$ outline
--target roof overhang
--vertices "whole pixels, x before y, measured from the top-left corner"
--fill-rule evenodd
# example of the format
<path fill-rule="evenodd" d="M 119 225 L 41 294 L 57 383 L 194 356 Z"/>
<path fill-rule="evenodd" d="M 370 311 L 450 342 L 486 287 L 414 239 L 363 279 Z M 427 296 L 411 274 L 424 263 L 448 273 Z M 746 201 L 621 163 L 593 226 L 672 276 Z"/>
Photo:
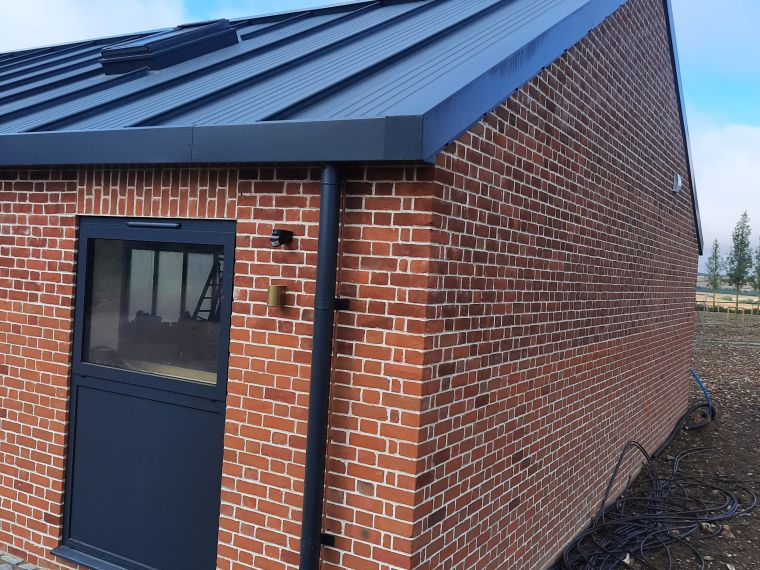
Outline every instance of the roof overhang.
<path fill-rule="evenodd" d="M 94 164 L 144 164 L 380 162 L 397 161 L 434 162 L 436 154 L 561 55 L 628 0 L 589 0 L 551 27 L 538 34 L 528 43 L 491 67 L 480 69 L 462 87 L 419 115 L 333 120 L 302 120 L 266 121 L 245 125 L 156 127 L 133 127 L 110 130 L 60 131 L 0 134 L 0 166 L 18 166 Z M 693 204 L 695 225 L 700 255 L 703 251 L 703 239 L 677 55 L 671 0 L 663 0 L 668 26 L 673 69 Z"/>
<path fill-rule="evenodd" d="M 372 161 L 423 161 L 421 117 L 391 117 L 374 119 L 319 121 L 290 121 L 257 123 L 249 125 L 177 127 L 149 127 L 96 131 L 64 131 L 0 135 L 0 166 L 27 166 L 49 164 L 71 165 L 78 164 L 142 164 L 247 163 L 361 162 Z"/>
<path fill-rule="evenodd" d="M 116 128 L 112 130 L 58 131 L 0 134 L 0 166 L 24 166 L 54 164 L 157 164 L 161 163 L 260 162 L 296 163 L 313 162 L 434 161 L 437 153 L 469 128 L 591 31 L 627 0 L 590 0 L 582 3 L 555 25 L 532 37 L 531 41 L 494 65 L 476 69 L 463 88 L 441 91 L 452 93 L 418 116 L 396 116 L 376 118 L 315 121 L 267 121 L 244 125 Z"/>
<path fill-rule="evenodd" d="M 671 58 L 677 93 L 681 127 L 685 148 L 687 163 L 688 175 L 692 197 L 692 203 L 699 255 L 704 255 L 704 240 L 696 186 L 688 127 L 685 109 L 685 103 L 678 57 L 674 19 L 671 0 L 663 0 L 664 7 L 668 22 L 668 30 L 671 52 Z"/>

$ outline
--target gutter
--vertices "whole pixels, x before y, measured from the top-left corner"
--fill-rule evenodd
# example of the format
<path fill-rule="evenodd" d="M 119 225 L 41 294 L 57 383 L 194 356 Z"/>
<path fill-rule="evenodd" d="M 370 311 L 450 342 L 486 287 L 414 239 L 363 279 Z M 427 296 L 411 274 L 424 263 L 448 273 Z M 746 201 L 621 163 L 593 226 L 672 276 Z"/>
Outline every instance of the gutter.
<path fill-rule="evenodd" d="M 320 561 L 321 547 L 328 537 L 322 534 L 327 427 L 329 408 L 329 397 L 332 362 L 335 312 L 341 304 L 336 297 L 336 286 L 341 186 L 340 173 L 334 165 L 327 165 L 323 167 L 320 194 L 320 209 L 316 288 L 314 307 L 307 441 L 299 570 L 318 570 Z"/>

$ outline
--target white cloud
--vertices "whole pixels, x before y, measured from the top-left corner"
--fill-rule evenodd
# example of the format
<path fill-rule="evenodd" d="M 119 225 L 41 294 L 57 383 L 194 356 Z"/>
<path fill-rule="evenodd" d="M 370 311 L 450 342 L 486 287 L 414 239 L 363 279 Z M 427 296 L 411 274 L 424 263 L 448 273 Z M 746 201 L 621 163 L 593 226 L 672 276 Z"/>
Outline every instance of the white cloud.
<path fill-rule="evenodd" d="M 747 210 L 753 226 L 753 246 L 757 245 L 760 234 L 760 178 L 757 174 L 757 168 L 760 161 L 760 126 L 744 125 L 722 125 L 712 122 L 708 116 L 691 116 L 691 139 L 695 174 L 706 247 L 708 252 L 713 240 L 718 238 L 724 254 L 728 252 L 732 231 L 742 212 Z"/>
<path fill-rule="evenodd" d="M 747 210 L 753 225 L 753 246 L 757 246 L 760 235 L 760 179 L 755 172 L 760 160 L 760 130 L 756 105 L 758 98 L 756 77 L 760 76 L 760 42 L 755 41 L 760 14 L 760 2 L 753 0 L 673 0 L 679 56 L 684 74 L 695 173 L 707 252 L 715 238 L 720 241 L 724 255 L 729 251 L 732 230 L 742 212 Z M 703 113 L 710 108 L 710 114 Z"/>
<path fill-rule="evenodd" d="M 96 0 L 0 0 L 3 26 L 0 36 L 0 52 L 133 32 L 174 26 L 189 19 L 182 0 L 120 0 L 116 2 Z"/>

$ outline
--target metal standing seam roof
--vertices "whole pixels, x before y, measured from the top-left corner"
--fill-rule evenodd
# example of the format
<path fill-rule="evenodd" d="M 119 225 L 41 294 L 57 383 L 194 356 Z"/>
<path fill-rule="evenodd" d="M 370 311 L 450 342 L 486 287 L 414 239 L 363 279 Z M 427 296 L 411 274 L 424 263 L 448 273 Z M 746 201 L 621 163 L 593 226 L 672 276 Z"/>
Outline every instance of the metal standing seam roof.
<path fill-rule="evenodd" d="M 0 54 L 0 165 L 272 162 L 432 161 L 438 152 L 618 9 L 626 0 L 379 0 L 220 22 L 189 24 L 175 28 Z M 681 113 L 684 136 L 688 136 L 682 106 Z M 670 18 L 673 31 L 669 0 L 663 0 Z M 679 77 L 673 40 L 674 70 Z"/>

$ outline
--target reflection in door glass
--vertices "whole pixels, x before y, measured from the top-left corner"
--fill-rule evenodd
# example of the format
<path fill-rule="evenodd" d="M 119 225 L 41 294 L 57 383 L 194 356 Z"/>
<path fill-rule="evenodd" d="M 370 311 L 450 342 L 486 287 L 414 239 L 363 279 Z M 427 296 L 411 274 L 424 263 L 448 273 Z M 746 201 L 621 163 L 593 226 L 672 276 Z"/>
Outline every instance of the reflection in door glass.
<path fill-rule="evenodd" d="M 223 246 L 96 239 L 90 243 L 90 266 L 84 336 L 83 360 L 88 363 L 212 384 L 216 382 L 222 276 L 224 269 Z"/>

